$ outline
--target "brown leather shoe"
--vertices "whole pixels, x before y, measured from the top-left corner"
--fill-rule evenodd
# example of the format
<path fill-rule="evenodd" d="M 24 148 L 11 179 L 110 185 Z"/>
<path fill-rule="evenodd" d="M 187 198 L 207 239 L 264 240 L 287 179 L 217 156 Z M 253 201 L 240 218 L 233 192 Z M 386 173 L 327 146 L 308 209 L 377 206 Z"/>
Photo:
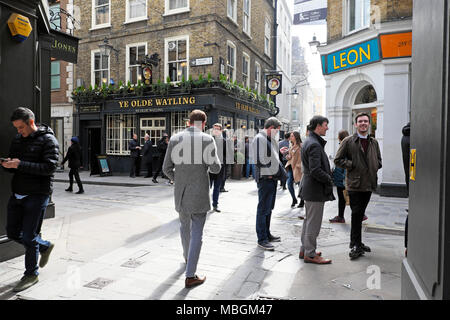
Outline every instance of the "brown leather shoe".
<path fill-rule="evenodd" d="M 317 255 L 313 258 L 311 258 L 307 256 L 304 257 L 304 262 L 306 263 L 323 264 L 330 264 L 332 261 L 329 259 L 325 259 L 318 255 Z"/>
<path fill-rule="evenodd" d="M 299 255 L 299 259 L 304 259 L 304 252 L 302 251 L 300 251 Z M 321 252 L 317 252 L 316 250 L 316 255 L 320 256 L 323 254 Z"/>
<path fill-rule="evenodd" d="M 185 287 L 187 288 L 191 288 L 195 286 L 203 284 L 206 279 L 206 277 L 200 278 L 196 275 L 194 277 L 190 277 L 185 279 Z"/>

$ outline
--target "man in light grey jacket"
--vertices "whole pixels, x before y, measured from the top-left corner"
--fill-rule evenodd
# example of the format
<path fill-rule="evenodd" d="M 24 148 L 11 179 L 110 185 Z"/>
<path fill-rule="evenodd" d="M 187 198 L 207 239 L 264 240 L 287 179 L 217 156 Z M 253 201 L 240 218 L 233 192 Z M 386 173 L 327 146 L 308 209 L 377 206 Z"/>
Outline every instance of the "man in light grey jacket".
<path fill-rule="evenodd" d="M 206 123 L 206 114 L 200 110 L 192 110 L 189 121 L 190 127 L 174 136 L 170 139 L 163 165 L 163 171 L 175 185 L 174 191 L 175 209 L 179 213 L 180 223 L 180 233 L 183 249 L 183 253 L 186 264 L 186 272 L 185 287 L 190 288 L 203 283 L 207 277 L 200 278 L 195 274 L 202 243 L 202 236 L 207 212 L 211 210 L 211 203 L 209 191 L 209 172 L 215 174 L 219 173 L 221 168 L 220 161 L 217 155 L 217 149 L 214 139 L 210 135 L 203 133 Z"/>

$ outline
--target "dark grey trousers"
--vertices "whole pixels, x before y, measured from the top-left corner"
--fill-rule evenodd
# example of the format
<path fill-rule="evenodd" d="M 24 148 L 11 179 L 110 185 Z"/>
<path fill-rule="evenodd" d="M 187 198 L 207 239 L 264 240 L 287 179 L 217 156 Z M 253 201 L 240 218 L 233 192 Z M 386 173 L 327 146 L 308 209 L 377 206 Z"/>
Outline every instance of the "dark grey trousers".
<path fill-rule="evenodd" d="M 305 200 L 305 209 L 306 213 L 304 222 L 303 223 L 301 238 L 301 251 L 304 251 L 305 256 L 308 256 L 312 258 L 316 255 L 317 239 L 320 232 L 322 222 L 324 206 L 324 202 L 313 202 Z"/>

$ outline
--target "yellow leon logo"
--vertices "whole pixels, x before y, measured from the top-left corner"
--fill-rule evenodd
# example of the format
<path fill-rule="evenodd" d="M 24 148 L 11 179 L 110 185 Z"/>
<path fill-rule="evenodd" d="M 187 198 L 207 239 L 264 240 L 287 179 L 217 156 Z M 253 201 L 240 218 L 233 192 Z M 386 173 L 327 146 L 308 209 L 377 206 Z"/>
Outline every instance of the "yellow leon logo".
<path fill-rule="evenodd" d="M 28 17 L 15 13 L 13 13 L 8 20 L 8 25 L 11 33 L 14 39 L 19 42 L 22 42 L 28 38 L 32 30 L 33 30 L 30 22 L 28 18 Z"/>
<path fill-rule="evenodd" d="M 340 64 L 336 65 L 336 56 L 333 56 L 333 61 L 334 67 L 335 69 L 339 69 L 347 66 L 346 62 L 347 62 L 351 65 L 353 65 L 359 61 L 361 64 L 363 61 L 363 54 L 369 62 L 371 58 L 370 53 L 370 46 L 368 43 L 367 47 L 367 48 L 366 52 L 363 48 L 364 47 L 359 47 L 359 55 L 357 50 L 353 49 L 347 52 L 341 52 L 339 55 L 339 63 Z"/>

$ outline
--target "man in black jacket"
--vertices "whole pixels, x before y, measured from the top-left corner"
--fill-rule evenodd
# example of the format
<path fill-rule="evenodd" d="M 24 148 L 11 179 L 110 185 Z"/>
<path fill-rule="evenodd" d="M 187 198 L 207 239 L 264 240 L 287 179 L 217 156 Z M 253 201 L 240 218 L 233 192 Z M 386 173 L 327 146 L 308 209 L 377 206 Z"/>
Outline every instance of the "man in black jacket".
<path fill-rule="evenodd" d="M 143 153 L 143 157 L 142 161 L 145 166 L 146 166 L 147 170 L 147 174 L 144 178 L 149 178 L 151 177 L 153 172 L 152 167 L 153 156 L 153 152 L 152 147 L 153 149 L 152 142 L 148 134 L 145 134 L 144 141 L 145 139 L 145 141 L 142 152 Z"/>
<path fill-rule="evenodd" d="M 12 194 L 9 200 L 7 210 L 7 220 L 6 229 L 8 238 L 22 244 L 25 248 L 25 274 L 13 290 L 17 292 L 27 289 L 38 282 L 38 267 L 44 267 L 55 244 L 42 240 L 39 234 L 43 219 L 53 188 L 52 183 L 58 160 L 59 145 L 52 130 L 45 125 L 37 126 L 33 112 L 27 108 L 18 108 L 12 113 L 11 120 L 18 133 L 10 146 L 9 158 L 2 160 L 2 166 L 14 174 L 12 181 Z M 38 265 L 37 261 L 39 253 L 42 255 Z"/>
<path fill-rule="evenodd" d="M 301 198 L 305 200 L 305 211 L 306 215 L 302 229 L 301 240 L 302 244 L 299 255 L 299 259 L 304 259 L 305 263 L 326 264 L 331 263 L 331 260 L 322 258 L 320 252 L 316 252 L 317 240 L 321 227 L 322 222 L 324 205 L 326 201 L 336 200 L 333 194 L 333 183 L 329 161 L 324 149 L 326 142 L 321 136 L 325 136 L 328 129 L 328 119 L 322 116 L 314 116 L 310 121 L 308 128 L 310 134 L 303 144 L 301 151 L 301 157 L 303 168 L 303 176 L 300 191 Z"/>
<path fill-rule="evenodd" d="M 71 144 L 65 157 L 62 162 L 62 166 L 67 160 L 69 163 L 69 169 L 70 167 L 69 176 L 69 188 L 64 190 L 72 193 L 73 189 L 73 181 L 74 175 L 78 186 L 79 190 L 76 194 L 80 194 L 84 193 L 84 191 L 82 183 L 78 171 L 81 166 L 82 162 L 82 150 L 79 141 L 78 137 L 75 136 L 71 138 Z"/>
<path fill-rule="evenodd" d="M 158 153 L 159 151 L 158 165 L 157 169 L 154 175 L 152 180 L 154 183 L 158 183 L 157 179 L 156 179 L 161 172 L 165 156 L 169 141 L 169 137 L 168 134 L 164 133 L 162 139 L 158 142 L 157 147 Z"/>
<path fill-rule="evenodd" d="M 129 151 L 130 149 L 131 162 L 130 177 L 134 178 L 139 175 L 140 163 L 139 164 L 140 158 L 140 152 L 141 148 L 138 142 L 137 138 L 137 134 L 133 134 L 133 139 L 129 141 Z"/>

